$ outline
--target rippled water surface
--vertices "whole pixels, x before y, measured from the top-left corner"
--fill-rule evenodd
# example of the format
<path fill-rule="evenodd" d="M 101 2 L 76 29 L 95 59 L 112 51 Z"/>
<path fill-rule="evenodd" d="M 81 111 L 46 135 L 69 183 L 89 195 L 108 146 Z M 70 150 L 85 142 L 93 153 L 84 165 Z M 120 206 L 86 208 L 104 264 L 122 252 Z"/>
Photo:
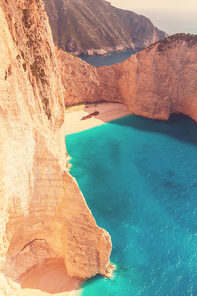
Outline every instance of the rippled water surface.
<path fill-rule="evenodd" d="M 72 166 L 71 173 L 76 179 L 99 226 L 104 228 L 111 234 L 113 246 L 111 259 L 117 268 L 114 280 L 107 279 L 97 276 L 87 281 L 83 288 L 83 296 L 99 296 L 103 295 L 132 296 L 142 295 L 147 296 L 187 296 L 197 296 L 197 127 L 189 118 L 173 116 L 169 122 L 155 121 L 131 115 L 83 132 L 67 136 L 66 141 L 68 152 L 72 159 Z"/>

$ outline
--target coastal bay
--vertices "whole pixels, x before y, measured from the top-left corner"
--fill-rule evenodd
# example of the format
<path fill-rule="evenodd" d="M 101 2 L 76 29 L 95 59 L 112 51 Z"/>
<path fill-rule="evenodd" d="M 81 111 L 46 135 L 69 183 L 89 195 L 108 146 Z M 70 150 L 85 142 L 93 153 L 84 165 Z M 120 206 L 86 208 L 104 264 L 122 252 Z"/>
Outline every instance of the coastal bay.
<path fill-rule="evenodd" d="M 50 295 L 73 296 L 80 296 L 82 293 L 82 281 L 76 278 L 71 278 L 67 275 L 66 268 L 60 264 L 55 263 L 51 263 L 44 266 L 33 269 L 28 275 L 22 278 L 21 285 L 21 289 L 18 293 L 18 296 L 45 296 Z M 126 106 L 120 103 L 116 103 L 100 102 L 102 103 L 87 104 L 83 104 L 75 106 L 68 107 L 66 110 L 66 127 L 65 125 L 66 136 L 71 134 L 75 134 L 92 128 L 98 126 L 102 125 L 112 120 L 132 114 L 131 113 Z M 100 112 L 97 116 L 90 118 L 86 120 L 81 120 L 82 117 L 88 115 L 96 110 Z"/>
<path fill-rule="evenodd" d="M 196 210 L 197 206 L 196 195 L 196 163 L 197 143 L 196 138 L 197 128 L 195 122 L 186 116 L 172 115 L 168 121 L 151 120 L 134 115 L 130 115 L 79 133 L 68 135 L 66 139 L 68 152 L 71 157 L 71 173 L 76 179 L 97 222 L 111 233 L 113 246 L 111 260 L 116 266 L 115 276 L 113 280 L 105 279 L 98 275 L 92 279 L 87 281 L 82 288 L 83 296 L 93 295 L 98 296 L 102 293 L 106 295 L 145 296 L 159 295 L 163 296 L 170 295 L 196 295 L 197 288 L 196 267 Z"/>
<path fill-rule="evenodd" d="M 1 44 L 0 63 L 1 67 L 0 142 L 1 207 L 0 224 L 0 295 L 8 296 L 40 295 L 55 295 L 70 296 L 79 292 L 86 296 L 115 295 L 138 296 L 167 295 L 192 296 L 197 294 L 196 247 L 196 155 L 197 89 L 196 84 L 197 62 L 197 36 L 182 34 L 177 34 L 151 44 L 166 34 L 158 31 L 147 18 L 139 16 L 133 19 L 137 30 L 130 46 L 112 46 L 100 54 L 132 48 L 146 48 L 121 63 L 106 67 L 94 67 L 54 45 L 46 11 L 42 0 L 14 1 L 0 0 L 0 28 Z M 117 10 L 120 16 L 129 21 L 131 14 L 110 7 L 109 2 L 97 0 L 95 4 L 104 3 L 112 12 Z M 118 41 L 119 37 L 111 31 L 106 37 Z M 82 1 L 72 0 L 73 4 L 84 9 Z M 142 27 L 140 19 L 151 26 Z M 72 47 L 76 42 L 72 39 L 68 45 Z M 66 5 L 57 9 L 66 12 Z M 91 49 L 86 54 L 97 54 Z M 116 31 L 123 35 L 122 27 Z M 187 114 L 190 118 L 174 114 Z M 108 11 L 104 16 L 108 21 Z M 92 35 L 91 30 L 84 30 Z M 83 52 L 77 50 L 77 55 Z M 116 270 L 113 277 L 114 266 Z"/>

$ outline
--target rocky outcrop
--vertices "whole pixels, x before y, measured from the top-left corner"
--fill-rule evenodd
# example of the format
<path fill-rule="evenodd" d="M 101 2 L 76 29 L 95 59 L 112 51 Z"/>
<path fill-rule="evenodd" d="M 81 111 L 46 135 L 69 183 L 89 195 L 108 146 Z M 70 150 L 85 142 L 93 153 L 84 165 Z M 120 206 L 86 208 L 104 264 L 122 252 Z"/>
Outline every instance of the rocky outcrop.
<path fill-rule="evenodd" d="M 97 68 L 92 66 L 79 58 L 67 53 L 60 48 L 56 47 L 56 54 L 58 62 L 59 69 L 61 74 L 61 78 L 63 87 L 63 94 L 66 107 L 67 106 L 85 102 L 89 102 L 98 101 L 102 100 L 102 96 L 100 96 L 100 90 L 102 86 L 101 76 L 99 74 Z"/>
<path fill-rule="evenodd" d="M 49 20 L 52 30 L 54 42 L 63 49 L 75 55 L 105 55 L 110 52 L 116 52 L 131 49 L 143 49 L 160 39 L 164 38 L 168 35 L 166 33 L 156 28 L 148 18 L 130 11 L 123 10 L 112 6 L 109 1 L 99 0 L 44 0 L 46 10 L 49 17 Z"/>
<path fill-rule="evenodd" d="M 67 157 L 65 143 L 65 112 L 63 98 L 63 90 L 60 78 L 51 32 L 43 3 L 39 0 L 0 0 L 0 86 L 1 90 L 0 101 L 0 192 L 1 196 L 0 219 L 0 295 L 16 295 L 16 291 L 19 287 L 20 278 L 32 268 L 53 259 L 64 263 L 69 275 L 81 278 L 88 278 L 98 273 L 106 275 L 108 271 L 111 248 L 110 236 L 105 230 L 98 227 L 75 180 L 67 171 Z"/>
<path fill-rule="evenodd" d="M 197 89 L 196 82 L 197 60 L 197 36 L 181 34 L 177 34 L 159 42 L 151 46 L 145 50 L 134 55 L 120 65 L 111 66 L 111 69 L 100 69 L 99 72 L 105 85 L 104 90 L 107 86 L 111 90 L 110 95 L 110 100 L 117 99 L 127 105 L 132 112 L 138 115 L 150 118 L 167 120 L 172 113 L 180 113 L 185 114 L 197 121 Z M 105 92 L 103 99 L 109 95 Z"/>
<path fill-rule="evenodd" d="M 157 42 L 146 49 L 133 55 L 123 63 L 105 67 L 96 68 L 87 64 L 83 61 L 76 57 L 72 57 L 61 50 L 57 50 L 57 55 L 61 72 L 61 76 L 64 87 L 64 96 L 66 105 L 70 105 L 85 102 L 91 102 L 103 100 L 123 103 L 127 105 L 132 112 L 138 115 L 151 118 L 167 120 L 172 113 L 179 113 L 186 114 L 197 122 L 197 87 L 196 83 L 197 61 L 197 35 L 193 35 L 177 34 Z"/>

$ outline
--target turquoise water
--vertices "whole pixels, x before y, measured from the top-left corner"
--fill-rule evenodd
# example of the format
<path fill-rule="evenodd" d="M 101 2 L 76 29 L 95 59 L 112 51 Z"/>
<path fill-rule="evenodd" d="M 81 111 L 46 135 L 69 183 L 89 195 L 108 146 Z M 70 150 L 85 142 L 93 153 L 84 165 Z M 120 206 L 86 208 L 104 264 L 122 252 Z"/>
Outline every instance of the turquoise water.
<path fill-rule="evenodd" d="M 96 220 L 98 225 L 106 229 L 111 235 L 113 244 L 111 261 L 116 264 L 117 269 L 113 280 L 107 279 L 97 276 L 86 282 L 83 288 L 83 296 L 100 296 L 104 295 L 131 296 L 141 295 L 146 296 L 187 296 L 197 296 L 197 128 L 190 118 L 173 116 L 169 122 L 156 121 L 132 115 L 83 132 L 67 136 L 66 141 L 68 152 L 72 159 L 72 166 L 71 173 L 76 179 Z"/>
<path fill-rule="evenodd" d="M 139 51 L 140 50 L 130 50 L 126 51 L 117 53 L 114 52 L 109 55 L 105 56 L 78 56 L 82 59 L 88 63 L 96 67 L 107 66 L 111 66 L 111 65 L 116 63 L 120 63 L 124 61 L 132 55 Z"/>

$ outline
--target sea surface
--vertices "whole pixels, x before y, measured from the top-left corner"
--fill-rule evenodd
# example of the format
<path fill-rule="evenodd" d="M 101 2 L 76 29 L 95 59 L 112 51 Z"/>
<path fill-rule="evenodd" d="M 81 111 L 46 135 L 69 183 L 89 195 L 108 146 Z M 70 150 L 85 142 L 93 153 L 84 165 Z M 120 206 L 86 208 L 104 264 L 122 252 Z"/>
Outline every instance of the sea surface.
<path fill-rule="evenodd" d="M 112 52 L 114 53 L 109 53 L 109 55 L 103 56 L 78 56 L 82 59 L 88 63 L 96 67 L 107 66 L 111 66 L 111 65 L 116 63 L 120 63 L 124 61 L 132 55 L 139 51 L 140 50 L 129 50 L 127 51 L 126 51 L 118 53 Z"/>
<path fill-rule="evenodd" d="M 168 122 L 147 119 L 135 115 L 131 115 L 79 133 L 66 136 L 66 144 L 68 152 L 72 159 L 71 173 L 76 179 L 99 226 L 104 228 L 110 233 L 113 245 L 111 257 L 111 261 L 116 265 L 116 269 L 114 279 L 105 279 L 98 275 L 84 283 L 82 296 L 135 296 L 139 295 L 148 296 L 197 296 L 197 127 L 193 121 L 185 116 L 172 116 Z"/>

